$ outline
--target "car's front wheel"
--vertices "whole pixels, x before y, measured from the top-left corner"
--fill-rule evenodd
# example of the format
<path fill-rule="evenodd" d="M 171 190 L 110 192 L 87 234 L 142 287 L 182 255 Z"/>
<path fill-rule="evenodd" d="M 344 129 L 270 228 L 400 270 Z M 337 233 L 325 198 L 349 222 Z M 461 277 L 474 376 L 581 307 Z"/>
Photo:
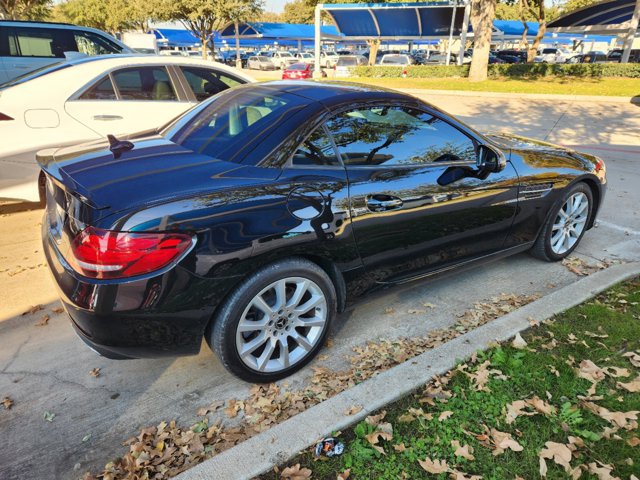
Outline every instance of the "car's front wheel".
<path fill-rule="evenodd" d="M 323 269 L 308 260 L 295 258 L 270 264 L 243 281 L 223 303 L 213 320 L 213 328 L 209 329 L 207 336 L 208 343 L 229 371 L 246 381 L 262 383 L 274 381 L 286 377 L 306 365 L 317 353 L 324 341 L 337 310 L 336 292 L 332 281 Z"/>
<path fill-rule="evenodd" d="M 556 205 L 547 220 L 536 242 L 530 251 L 532 255 L 547 261 L 557 261 L 566 258 L 577 246 L 585 233 L 587 225 L 591 217 L 593 208 L 593 196 L 590 188 L 584 183 L 578 183 L 568 190 L 562 198 Z"/>

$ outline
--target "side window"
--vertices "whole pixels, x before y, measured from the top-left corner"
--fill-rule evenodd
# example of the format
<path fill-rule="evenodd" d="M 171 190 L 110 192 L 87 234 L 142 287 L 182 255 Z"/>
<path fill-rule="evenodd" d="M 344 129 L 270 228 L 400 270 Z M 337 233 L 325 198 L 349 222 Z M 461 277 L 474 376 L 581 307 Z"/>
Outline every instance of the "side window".
<path fill-rule="evenodd" d="M 470 138 L 451 125 L 436 117 L 416 109 L 405 107 L 379 106 L 353 110 L 333 118 L 326 124 L 337 146 L 345 165 L 400 165 L 427 164 L 439 162 L 466 161 L 475 162 L 475 145 Z"/>
<path fill-rule="evenodd" d="M 116 100 L 117 98 L 109 75 L 100 80 L 81 95 L 79 98 L 83 100 Z"/>
<path fill-rule="evenodd" d="M 165 67 L 137 67 L 135 68 L 128 68 L 117 71 L 112 74 L 113 79 L 120 94 L 121 100 L 139 100 L 162 101 L 174 101 L 178 99 Z"/>
<path fill-rule="evenodd" d="M 204 100 L 222 91 L 245 82 L 224 73 L 212 69 L 182 66 L 181 70 L 194 93 L 198 101 Z"/>
<path fill-rule="evenodd" d="M 64 51 L 75 51 L 76 48 L 67 32 L 63 29 L 45 28 L 21 28 L 9 29 L 8 40 L 8 48 L 10 56 L 32 57 L 57 58 L 65 58 Z"/>
<path fill-rule="evenodd" d="M 96 55 L 120 53 L 122 52 L 122 48 L 120 46 L 104 37 L 103 37 L 92 32 L 80 31 L 73 31 L 74 38 L 77 45 L 77 51 L 90 56 Z"/>
<path fill-rule="evenodd" d="M 332 165 L 339 165 L 339 161 L 336 157 L 335 151 L 330 140 L 326 134 L 324 129 L 320 127 L 315 130 L 299 147 L 296 151 L 292 159 L 293 165 L 300 166 L 306 166 L 311 165 L 315 166 Z"/>

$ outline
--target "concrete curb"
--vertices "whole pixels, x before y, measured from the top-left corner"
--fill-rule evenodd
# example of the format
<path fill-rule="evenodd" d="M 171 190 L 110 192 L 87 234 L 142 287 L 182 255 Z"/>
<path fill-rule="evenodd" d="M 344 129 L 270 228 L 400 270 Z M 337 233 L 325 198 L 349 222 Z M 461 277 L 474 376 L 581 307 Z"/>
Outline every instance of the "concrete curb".
<path fill-rule="evenodd" d="M 616 265 L 588 276 L 549 294 L 544 297 L 434 349 L 426 352 L 333 397 L 263 432 L 177 476 L 177 480 L 234 479 L 248 479 L 264 473 L 274 466 L 285 462 L 330 432 L 343 429 L 363 419 L 372 412 L 410 393 L 423 385 L 434 376 L 444 373 L 454 367 L 457 359 L 467 358 L 478 350 L 486 348 L 490 342 L 508 340 L 516 334 L 530 327 L 530 318 L 540 322 L 579 304 L 618 283 L 640 274 L 640 262 Z M 346 416 L 345 412 L 353 405 L 359 405 L 364 408 L 355 415 Z"/>
<path fill-rule="evenodd" d="M 488 92 L 472 91 L 450 90 L 422 89 L 402 88 L 397 88 L 397 90 L 413 95 L 455 96 L 471 97 L 490 98 L 525 99 L 530 99 L 556 101 L 608 103 L 629 104 L 640 104 L 640 96 L 628 97 L 580 95 L 548 94 L 506 93 L 508 92 Z"/>

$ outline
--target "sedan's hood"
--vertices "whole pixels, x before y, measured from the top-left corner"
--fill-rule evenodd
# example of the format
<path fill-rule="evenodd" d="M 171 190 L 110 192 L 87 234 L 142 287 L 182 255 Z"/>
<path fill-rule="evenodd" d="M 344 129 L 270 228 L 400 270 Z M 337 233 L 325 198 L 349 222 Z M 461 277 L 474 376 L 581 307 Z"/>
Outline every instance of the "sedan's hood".
<path fill-rule="evenodd" d="M 129 208 L 195 195 L 199 193 L 251 183 L 261 183 L 269 180 L 267 170 L 223 161 L 195 153 L 158 135 L 133 140 L 134 147 L 117 158 L 109 149 L 109 142 L 100 141 L 67 148 L 43 150 L 36 156 L 42 169 L 64 186 L 66 192 L 78 195 L 93 208 L 111 213 Z"/>

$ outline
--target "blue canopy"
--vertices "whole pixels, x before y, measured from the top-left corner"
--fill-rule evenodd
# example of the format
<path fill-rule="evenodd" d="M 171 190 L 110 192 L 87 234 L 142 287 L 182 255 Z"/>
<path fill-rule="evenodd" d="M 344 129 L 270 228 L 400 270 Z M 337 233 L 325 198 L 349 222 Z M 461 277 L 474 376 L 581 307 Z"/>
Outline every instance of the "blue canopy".
<path fill-rule="evenodd" d="M 465 5 L 454 0 L 449 3 L 437 2 L 399 3 L 377 4 L 373 3 L 355 4 L 324 4 L 323 8 L 332 18 L 337 27 L 339 33 L 352 38 L 380 38 L 385 39 L 400 38 L 405 39 L 431 37 L 436 38 L 449 37 L 453 18 L 453 35 L 460 35 L 465 15 Z"/>
<path fill-rule="evenodd" d="M 189 47 L 200 46 L 201 43 L 199 38 L 194 35 L 191 31 L 184 29 L 167 29 L 164 28 L 160 29 L 153 29 L 153 32 L 158 40 L 159 44 L 171 47 Z"/>
<path fill-rule="evenodd" d="M 631 21 L 637 0 L 605 0 L 605 1 L 571 12 L 549 23 L 548 28 L 557 31 L 587 31 L 601 33 L 614 33 L 628 30 L 631 23 Z"/>
<path fill-rule="evenodd" d="M 312 41 L 314 38 L 314 25 L 261 22 L 248 22 L 239 24 L 239 37 L 247 39 L 252 38 L 256 39 L 275 40 L 308 40 Z M 340 37 L 335 26 L 321 26 L 322 37 L 326 39 L 339 39 Z M 220 34 L 221 38 L 235 38 L 235 27 L 232 22 L 221 29 Z"/>
<path fill-rule="evenodd" d="M 518 20 L 494 20 L 493 24 L 495 29 L 499 30 L 501 32 L 506 36 L 521 36 L 524 32 L 524 26 L 522 22 Z M 535 36 L 538 32 L 539 22 L 526 22 L 528 29 L 527 35 Z"/>

